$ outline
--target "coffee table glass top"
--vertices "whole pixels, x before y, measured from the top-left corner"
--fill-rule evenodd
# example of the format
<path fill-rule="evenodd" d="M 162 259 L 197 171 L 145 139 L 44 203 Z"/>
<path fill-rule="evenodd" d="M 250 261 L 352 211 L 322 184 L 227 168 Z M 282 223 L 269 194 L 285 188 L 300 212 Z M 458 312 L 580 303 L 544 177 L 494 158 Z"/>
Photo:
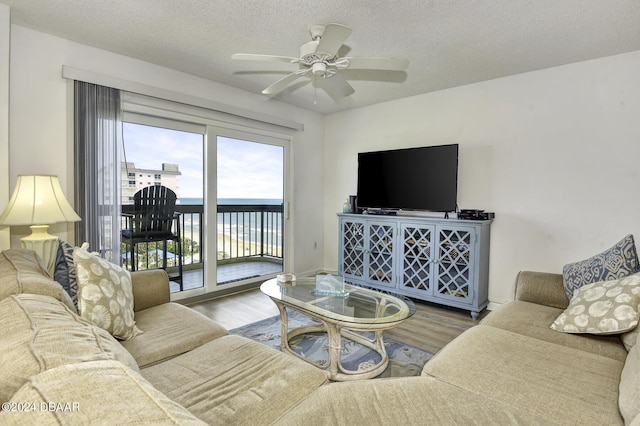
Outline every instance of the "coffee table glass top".
<path fill-rule="evenodd" d="M 335 321 L 358 324 L 381 324 L 399 322 L 411 317 L 415 312 L 415 304 L 409 299 L 402 296 L 386 294 L 378 291 L 346 284 L 343 293 L 330 295 L 316 291 L 316 282 L 314 277 L 299 278 L 295 281 L 288 283 L 280 283 L 275 279 L 268 280 L 261 285 L 261 291 L 273 299 L 277 300 L 286 305 L 292 305 L 298 310 L 311 312 L 318 316 Z"/>

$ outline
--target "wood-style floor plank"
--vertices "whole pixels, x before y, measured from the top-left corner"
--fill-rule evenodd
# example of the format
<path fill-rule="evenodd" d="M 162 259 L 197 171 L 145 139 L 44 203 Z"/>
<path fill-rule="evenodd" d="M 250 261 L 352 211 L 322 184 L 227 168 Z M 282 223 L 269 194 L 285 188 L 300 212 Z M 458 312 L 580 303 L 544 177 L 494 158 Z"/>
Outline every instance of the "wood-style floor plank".
<path fill-rule="evenodd" d="M 434 354 L 461 333 L 480 322 L 472 320 L 469 312 L 420 301 L 414 299 L 416 306 L 416 313 L 410 318 L 394 329 L 385 331 L 385 335 L 407 344 L 417 347 Z M 258 289 L 247 291 L 218 298 L 198 302 L 187 305 L 217 322 L 229 330 L 280 314 L 273 302 Z M 486 315 L 486 311 L 480 314 L 480 319 Z"/>
<path fill-rule="evenodd" d="M 254 289 L 217 298 L 193 303 L 188 306 L 210 318 L 229 330 L 236 328 L 274 316 L 279 314 L 277 307 L 271 300 L 258 289 Z"/>

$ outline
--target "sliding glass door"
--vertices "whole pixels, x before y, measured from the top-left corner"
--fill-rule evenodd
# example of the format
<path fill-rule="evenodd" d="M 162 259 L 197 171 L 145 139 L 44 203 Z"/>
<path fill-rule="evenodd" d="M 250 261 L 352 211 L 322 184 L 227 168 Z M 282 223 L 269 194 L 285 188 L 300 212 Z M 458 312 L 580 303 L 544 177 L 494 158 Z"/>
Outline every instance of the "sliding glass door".
<path fill-rule="evenodd" d="M 206 293 L 225 291 L 269 278 L 287 269 L 287 236 L 291 235 L 287 218 L 290 189 L 287 181 L 290 145 L 290 137 L 264 129 L 214 120 L 198 114 L 187 114 L 178 106 L 129 94 L 124 102 L 121 185 L 123 214 L 132 208 L 134 194 L 144 188 L 161 184 L 177 194 L 176 210 L 180 215 L 181 244 L 168 243 L 168 247 L 140 246 L 131 251 L 123 249 L 122 264 L 133 270 L 160 267 L 160 257 L 170 273 L 176 266 L 176 261 L 182 259 L 182 283 L 171 282 L 172 300 L 201 296 Z M 176 248 L 181 248 L 181 257 Z"/>
<path fill-rule="evenodd" d="M 174 192 L 177 197 L 175 210 L 179 215 L 181 243 L 180 251 L 173 241 L 169 242 L 165 250 L 164 244 L 157 242 L 137 244 L 133 252 L 123 244 L 122 253 L 122 264 L 129 269 L 137 270 L 158 268 L 166 265 L 170 277 L 174 277 L 178 269 L 178 253 L 182 254 L 182 265 L 183 273 L 180 279 L 170 281 L 171 293 L 204 288 L 203 259 L 201 249 L 203 239 L 202 226 L 204 198 L 203 182 L 204 160 L 204 135 L 196 129 L 167 120 L 155 122 L 163 127 L 130 122 L 123 122 L 123 140 L 121 164 L 121 202 L 123 213 L 122 229 L 127 229 L 126 215 L 134 212 L 134 194 L 151 186 L 163 186 Z"/>
<path fill-rule="evenodd" d="M 210 126 L 207 132 L 208 163 L 215 164 L 215 175 L 211 167 L 207 179 L 207 250 L 207 283 L 215 283 L 215 289 L 231 287 L 257 279 L 272 277 L 285 270 L 286 199 L 287 187 L 285 180 L 286 172 L 288 141 L 272 136 Z"/>

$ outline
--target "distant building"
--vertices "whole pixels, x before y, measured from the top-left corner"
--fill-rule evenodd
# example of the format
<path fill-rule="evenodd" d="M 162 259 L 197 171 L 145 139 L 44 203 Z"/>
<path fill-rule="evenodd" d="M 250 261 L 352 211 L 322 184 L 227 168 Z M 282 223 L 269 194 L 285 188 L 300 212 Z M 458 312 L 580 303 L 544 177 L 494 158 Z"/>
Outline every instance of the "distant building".
<path fill-rule="evenodd" d="M 122 201 L 122 205 L 128 205 L 133 204 L 133 197 L 135 193 L 147 186 L 160 185 L 170 188 L 179 196 L 179 187 L 177 177 L 181 175 L 178 164 L 162 163 L 162 170 L 146 169 L 142 169 L 136 168 L 134 162 L 121 162 Z"/>

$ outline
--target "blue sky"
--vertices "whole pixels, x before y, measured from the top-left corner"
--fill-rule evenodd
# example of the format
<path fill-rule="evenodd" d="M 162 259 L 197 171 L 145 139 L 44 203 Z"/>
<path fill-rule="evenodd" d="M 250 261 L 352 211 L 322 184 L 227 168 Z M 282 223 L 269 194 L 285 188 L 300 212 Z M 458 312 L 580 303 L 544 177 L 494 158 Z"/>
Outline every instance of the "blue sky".
<path fill-rule="evenodd" d="M 276 146 L 222 137 L 219 137 L 217 150 L 218 160 L 218 198 L 272 198 L 281 199 L 283 192 L 283 147 Z M 163 162 L 178 164 L 182 174 L 179 178 L 180 190 L 179 197 L 203 198 L 203 174 L 204 162 L 203 135 L 128 123 L 124 123 L 124 133 L 126 160 L 135 164 L 137 168 L 161 169 Z"/>
<path fill-rule="evenodd" d="M 218 173 L 218 198 L 260 198 L 283 199 L 283 147 L 222 137 L 218 137 Z"/>

